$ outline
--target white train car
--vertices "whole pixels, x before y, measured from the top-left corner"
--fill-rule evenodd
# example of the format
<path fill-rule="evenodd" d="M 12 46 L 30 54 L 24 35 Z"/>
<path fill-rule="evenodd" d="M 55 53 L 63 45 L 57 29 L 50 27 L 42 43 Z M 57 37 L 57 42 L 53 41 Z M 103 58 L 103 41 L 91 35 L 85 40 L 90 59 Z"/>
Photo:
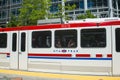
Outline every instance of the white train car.
<path fill-rule="evenodd" d="M 66 24 L 51 24 L 35 26 L 18 27 L 14 28 L 0 28 L 0 68 L 3 69 L 12 69 L 19 70 L 49 72 L 58 73 L 77 74 L 98 75 L 108 75 L 119 76 L 120 74 L 120 44 L 120 21 L 119 19 L 115 19 L 109 20 L 104 19 L 104 20 L 97 22 L 93 21 L 92 23 L 91 20 L 81 22 L 81 21 L 65 23 Z"/>

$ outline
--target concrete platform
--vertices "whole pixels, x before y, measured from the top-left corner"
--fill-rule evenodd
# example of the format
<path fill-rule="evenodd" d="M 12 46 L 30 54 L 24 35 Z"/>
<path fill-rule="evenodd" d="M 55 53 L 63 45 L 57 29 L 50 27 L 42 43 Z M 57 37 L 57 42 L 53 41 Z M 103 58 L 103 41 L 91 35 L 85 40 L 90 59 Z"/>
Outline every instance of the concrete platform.
<path fill-rule="evenodd" d="M 8 70 L 0 69 L 0 77 L 6 78 L 5 77 L 9 79 L 7 80 L 120 80 L 120 75 L 119 77 L 105 76 L 93 76 L 79 75 L 64 74 L 47 73 L 37 72 L 20 71 L 16 70 Z M 4 78 L 3 80 L 5 80 Z"/>

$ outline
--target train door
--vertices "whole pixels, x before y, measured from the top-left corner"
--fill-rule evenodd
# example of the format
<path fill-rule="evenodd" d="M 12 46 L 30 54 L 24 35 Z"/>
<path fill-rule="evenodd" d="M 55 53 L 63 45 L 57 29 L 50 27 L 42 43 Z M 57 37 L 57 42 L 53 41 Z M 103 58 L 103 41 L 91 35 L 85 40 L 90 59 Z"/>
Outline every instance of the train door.
<path fill-rule="evenodd" d="M 26 33 L 28 32 L 22 31 L 18 32 L 12 32 L 12 50 L 11 48 L 12 51 L 10 57 L 11 55 L 10 60 L 10 65 L 11 67 L 9 68 L 13 69 L 26 70 L 27 70 L 27 38 Z"/>
<path fill-rule="evenodd" d="M 11 47 L 10 60 L 10 68 L 13 69 L 18 69 L 18 31 L 13 31 L 15 32 L 11 32 L 11 41 L 10 45 L 11 43 Z"/>
<path fill-rule="evenodd" d="M 114 25 L 112 28 L 112 33 L 113 39 L 112 37 L 113 43 L 112 41 L 113 45 L 113 54 L 112 59 L 113 57 L 112 61 L 113 60 L 112 68 L 113 66 L 113 75 L 120 75 L 120 26 L 116 27 L 118 26 L 115 27 Z"/>
<path fill-rule="evenodd" d="M 19 69 L 22 70 L 27 70 L 27 54 L 28 56 L 27 49 L 27 35 L 26 37 L 27 34 L 26 33 L 28 32 L 22 31 L 19 32 L 19 38 L 18 36 L 19 40 L 19 51 L 18 49 L 19 53 L 18 51 L 19 59 Z"/>

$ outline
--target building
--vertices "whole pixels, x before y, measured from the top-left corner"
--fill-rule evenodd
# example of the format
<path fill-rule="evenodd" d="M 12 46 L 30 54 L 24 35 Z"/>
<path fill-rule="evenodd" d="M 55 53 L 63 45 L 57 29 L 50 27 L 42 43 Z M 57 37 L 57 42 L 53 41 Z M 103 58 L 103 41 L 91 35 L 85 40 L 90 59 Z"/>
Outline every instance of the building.
<path fill-rule="evenodd" d="M 79 14 L 84 14 L 86 10 L 90 10 L 92 13 L 93 14 L 99 18 L 114 17 L 120 17 L 120 0 L 66 0 L 66 2 L 63 1 L 65 0 L 52 0 L 52 6 L 50 8 L 50 13 L 54 14 L 59 11 L 58 9 L 58 5 L 61 4 L 63 5 L 61 6 L 64 6 L 68 4 L 71 5 L 75 4 L 76 6 L 77 7 L 73 10 L 65 10 L 65 12 L 63 12 L 63 14 L 66 13 L 69 15 L 67 16 L 74 20 L 78 19 L 77 18 L 77 16 L 81 15 Z M 22 0 L 0 0 L 0 26 L 4 26 L 9 22 L 10 18 L 10 14 L 12 14 L 18 16 L 20 12 L 19 11 L 20 6 L 21 8 Z"/>
<path fill-rule="evenodd" d="M 22 0 L 0 0 L 0 26 L 2 27 L 6 26 L 6 25 L 10 19 L 10 15 L 12 14 L 16 16 L 20 15 L 19 14 L 19 10 L 21 6 Z"/>

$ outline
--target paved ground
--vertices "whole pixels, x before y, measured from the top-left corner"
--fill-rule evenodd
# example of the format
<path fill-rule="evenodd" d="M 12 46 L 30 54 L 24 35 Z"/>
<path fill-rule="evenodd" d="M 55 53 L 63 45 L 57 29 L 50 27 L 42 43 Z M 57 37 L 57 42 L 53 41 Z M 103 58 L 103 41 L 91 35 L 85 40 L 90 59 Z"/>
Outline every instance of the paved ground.
<path fill-rule="evenodd" d="M 1 74 L 0 72 L 0 80 L 68 80 L 66 79 L 53 78 L 49 78 L 45 77 L 47 78 L 40 77 L 36 77 L 26 76 L 20 75 L 6 74 Z"/>
<path fill-rule="evenodd" d="M 120 76 L 115 76 L 117 77 L 113 76 L 115 77 L 111 76 L 97 76 L 83 75 L 79 75 L 65 74 L 60 74 L 50 73 L 36 72 L 23 71 L 15 70 L 10 70 L 0 69 L 0 80 L 120 80 Z"/>

